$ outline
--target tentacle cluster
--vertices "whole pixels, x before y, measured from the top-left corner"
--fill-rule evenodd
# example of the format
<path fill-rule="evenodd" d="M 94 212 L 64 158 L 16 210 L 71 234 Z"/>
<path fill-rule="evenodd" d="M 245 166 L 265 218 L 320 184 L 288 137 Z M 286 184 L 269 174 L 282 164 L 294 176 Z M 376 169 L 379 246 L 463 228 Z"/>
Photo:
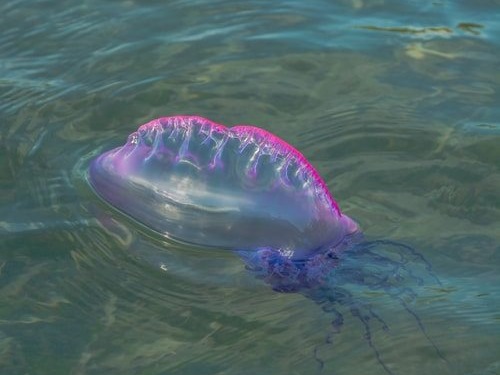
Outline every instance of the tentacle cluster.
<path fill-rule="evenodd" d="M 423 256 L 408 245 L 387 240 L 365 241 L 355 241 L 351 238 L 344 243 L 324 251 L 319 251 L 307 259 L 296 260 L 288 258 L 285 253 L 269 248 L 263 248 L 256 251 L 238 251 L 245 261 L 247 269 L 270 285 L 277 292 L 299 292 L 317 303 L 326 312 L 333 316 L 332 327 L 325 340 L 325 344 L 333 344 L 335 334 L 339 333 L 344 322 L 342 311 L 346 310 L 364 326 L 364 338 L 380 364 L 388 374 L 394 374 L 383 359 L 373 340 L 373 330 L 375 326 L 389 332 L 389 325 L 375 310 L 369 300 L 362 296 L 359 291 L 380 291 L 400 305 L 415 321 L 418 327 L 441 359 L 446 360 L 427 333 L 424 324 L 409 304 L 417 297 L 416 288 L 428 281 L 439 284 L 439 280 L 434 274 L 429 263 Z M 324 364 L 315 350 L 315 357 L 322 368 Z"/>

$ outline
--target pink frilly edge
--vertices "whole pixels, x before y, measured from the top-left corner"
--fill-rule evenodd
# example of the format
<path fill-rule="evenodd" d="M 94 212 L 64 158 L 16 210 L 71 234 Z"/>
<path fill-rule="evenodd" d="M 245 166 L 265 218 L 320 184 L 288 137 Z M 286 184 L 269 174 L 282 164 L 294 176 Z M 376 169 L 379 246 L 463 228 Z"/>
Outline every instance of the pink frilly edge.
<path fill-rule="evenodd" d="M 325 194 L 331 205 L 338 215 L 343 216 L 339 206 L 331 194 L 324 180 L 317 171 L 302 153 L 282 139 L 275 135 L 261 128 L 249 125 L 237 125 L 230 127 L 217 123 L 203 117 L 195 115 L 175 115 L 155 119 L 141 126 L 141 128 L 148 128 L 156 125 L 160 122 L 172 120 L 182 121 L 192 123 L 193 121 L 208 125 L 215 130 L 222 132 L 231 132 L 237 135 L 252 135 L 264 140 L 274 146 L 278 148 L 285 154 L 291 154 L 296 157 L 299 161 L 311 174 L 316 184 L 318 184 Z"/>

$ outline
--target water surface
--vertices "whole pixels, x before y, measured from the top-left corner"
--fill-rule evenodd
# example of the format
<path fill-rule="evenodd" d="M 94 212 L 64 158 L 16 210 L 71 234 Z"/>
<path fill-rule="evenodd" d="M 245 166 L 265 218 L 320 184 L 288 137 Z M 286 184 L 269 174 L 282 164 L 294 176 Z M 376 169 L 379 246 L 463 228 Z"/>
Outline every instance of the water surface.
<path fill-rule="evenodd" d="M 420 289 L 412 307 L 446 360 L 439 357 L 414 320 L 395 302 L 378 295 L 364 296 L 390 325 L 390 332 L 375 328 L 373 338 L 386 363 L 395 374 L 500 374 L 500 316 L 500 121 L 500 46 L 497 1 L 367 1 L 359 0 L 298 2 L 222 1 L 6 1 L 0 4 L 0 370 L 1 374 L 385 374 L 363 336 L 363 327 L 347 313 L 343 328 L 332 345 L 324 345 L 333 318 L 299 294 L 279 294 L 251 276 L 234 254 L 186 246 L 163 238 L 112 210 L 95 196 L 85 179 L 89 161 L 100 152 L 120 145 L 137 126 L 155 117 L 178 114 L 198 114 L 228 125 L 243 123 L 259 125 L 295 145 L 321 173 L 344 211 L 357 220 L 369 238 L 388 238 L 412 245 L 430 261 L 441 282 Z"/>

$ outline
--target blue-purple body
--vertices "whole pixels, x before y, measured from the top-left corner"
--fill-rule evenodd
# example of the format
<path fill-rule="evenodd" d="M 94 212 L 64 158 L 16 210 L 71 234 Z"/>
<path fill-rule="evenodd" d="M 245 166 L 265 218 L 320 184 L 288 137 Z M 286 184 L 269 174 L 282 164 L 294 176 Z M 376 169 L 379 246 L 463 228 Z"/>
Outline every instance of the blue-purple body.
<path fill-rule="evenodd" d="M 271 249 L 290 259 L 307 259 L 313 254 L 326 251 L 342 243 L 346 237 L 358 232 L 357 224 L 341 212 L 321 177 L 300 152 L 274 135 L 262 129 L 250 126 L 226 127 L 197 116 L 177 116 L 156 119 L 144 125 L 130 135 L 125 145 L 100 155 L 91 163 L 89 178 L 94 190 L 106 201 L 128 215 L 156 231 L 175 239 L 205 246 L 241 250 L 254 250 Z"/>
<path fill-rule="evenodd" d="M 236 251 L 245 262 L 248 270 L 279 292 L 299 292 L 318 303 L 325 311 L 333 315 L 333 331 L 325 342 L 329 344 L 343 321 L 343 316 L 336 306 L 344 306 L 363 324 L 365 338 L 380 364 L 388 374 L 392 374 L 372 340 L 371 326 L 379 323 L 385 332 L 389 327 L 364 299 L 351 293 L 346 285 L 355 285 L 371 294 L 376 289 L 394 299 L 415 319 L 420 329 L 440 358 L 446 361 L 425 331 L 423 324 L 407 303 L 416 297 L 410 285 L 421 285 L 427 276 L 435 278 L 427 261 L 409 246 L 387 240 L 360 241 L 358 224 L 341 212 L 322 178 L 300 152 L 271 133 L 252 126 L 226 127 L 197 116 L 177 116 L 156 119 L 144 125 L 130 135 L 125 145 L 100 155 L 90 165 L 89 182 L 101 197 L 119 210 L 159 233 L 175 239 L 208 247 L 226 248 Z M 322 360 L 315 355 L 316 360 L 323 366 Z"/>

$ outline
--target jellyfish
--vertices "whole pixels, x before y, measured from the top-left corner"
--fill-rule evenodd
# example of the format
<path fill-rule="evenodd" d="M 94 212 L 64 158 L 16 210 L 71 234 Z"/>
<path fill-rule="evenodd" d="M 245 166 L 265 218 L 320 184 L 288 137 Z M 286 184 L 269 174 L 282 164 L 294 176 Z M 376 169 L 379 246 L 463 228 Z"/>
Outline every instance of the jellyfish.
<path fill-rule="evenodd" d="M 427 275 L 437 280 L 425 258 L 410 246 L 388 240 L 365 240 L 358 224 L 341 210 L 319 173 L 299 151 L 275 135 L 258 127 L 241 125 L 229 128 L 198 116 L 173 116 L 155 119 L 141 126 L 129 136 L 125 145 L 103 153 L 90 163 L 88 178 L 93 190 L 108 204 L 151 229 L 167 237 L 207 248 L 228 249 L 241 258 L 246 269 L 277 292 L 286 293 L 295 292 L 313 300 L 333 317 L 331 331 L 324 342 L 331 343 L 336 332 L 341 329 L 344 317 L 338 306 L 343 306 L 363 324 L 365 339 L 386 373 L 393 374 L 372 339 L 372 325 L 374 321 L 386 331 L 390 327 L 367 302 L 352 292 L 348 285 L 382 292 L 399 303 L 414 320 L 440 358 L 444 358 L 427 333 L 419 317 L 411 308 L 409 302 L 417 296 L 410 285 L 422 285 Z M 321 368 L 323 364 L 320 358 L 316 358 Z"/>

